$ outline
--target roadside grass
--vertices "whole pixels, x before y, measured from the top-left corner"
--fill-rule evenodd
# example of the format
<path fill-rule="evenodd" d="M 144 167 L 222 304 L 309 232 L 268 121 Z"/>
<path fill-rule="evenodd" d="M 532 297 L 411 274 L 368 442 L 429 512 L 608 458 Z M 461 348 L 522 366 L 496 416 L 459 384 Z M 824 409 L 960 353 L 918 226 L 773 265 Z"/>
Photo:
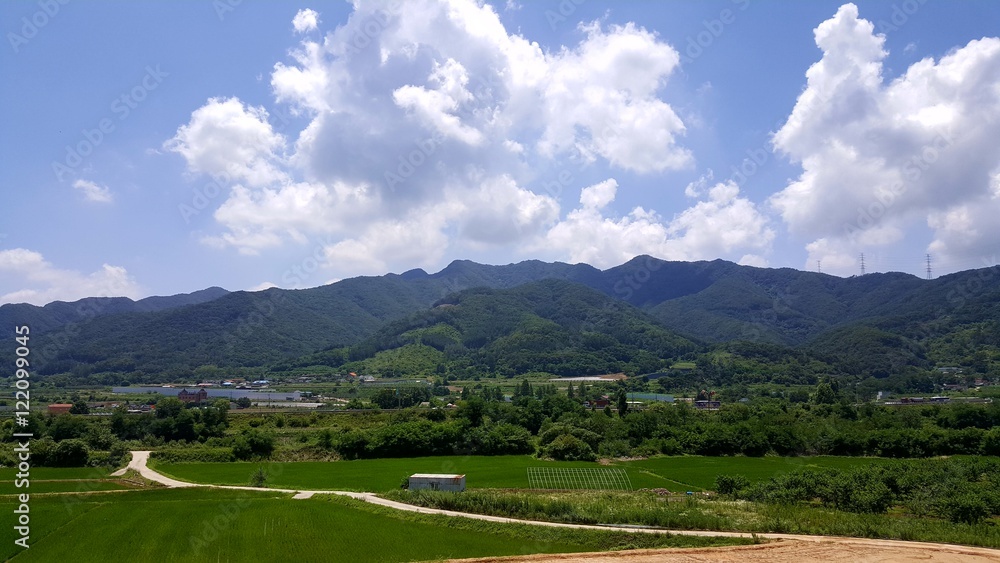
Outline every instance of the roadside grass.
<path fill-rule="evenodd" d="M 389 499 L 427 507 L 528 519 L 588 524 L 640 525 L 679 529 L 844 536 L 949 543 L 995 548 L 1000 548 L 1000 528 L 996 519 L 975 525 L 957 524 L 929 517 L 917 518 L 892 513 L 883 515 L 850 513 L 812 505 L 781 505 L 735 501 L 701 499 L 693 497 L 668 499 L 646 492 L 600 492 L 578 491 L 553 493 L 495 490 L 478 490 L 455 493 L 399 490 L 381 495 Z"/>
<path fill-rule="evenodd" d="M 57 497 L 32 497 L 30 549 L 25 550 L 13 544 L 17 534 L 10 526 L 0 529 L 0 558 L 16 561 L 124 561 L 287 560 L 402 561 L 584 551 L 641 547 L 698 546 L 746 544 L 751 540 L 637 534 L 613 531 L 565 530 L 537 526 L 500 524 L 461 518 L 408 513 L 328 494 L 307 500 L 293 500 L 284 495 L 268 492 L 185 489 L 87 495 L 70 504 Z"/>

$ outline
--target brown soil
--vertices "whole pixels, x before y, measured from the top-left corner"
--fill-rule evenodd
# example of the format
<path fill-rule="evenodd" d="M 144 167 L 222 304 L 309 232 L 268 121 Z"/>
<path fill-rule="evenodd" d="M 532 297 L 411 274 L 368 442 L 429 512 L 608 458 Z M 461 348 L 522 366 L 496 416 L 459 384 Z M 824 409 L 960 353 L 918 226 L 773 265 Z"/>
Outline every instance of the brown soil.
<path fill-rule="evenodd" d="M 710 548 L 636 550 L 629 551 L 541 555 L 454 560 L 466 563 L 609 563 L 613 561 L 624 561 L 628 563 L 694 562 L 757 562 L 798 563 L 822 562 L 863 563 L 914 562 L 949 563 L 1000 563 L 1000 551 L 981 548 L 926 543 L 846 538 L 824 538 L 817 540 L 780 540 L 759 545 Z"/>

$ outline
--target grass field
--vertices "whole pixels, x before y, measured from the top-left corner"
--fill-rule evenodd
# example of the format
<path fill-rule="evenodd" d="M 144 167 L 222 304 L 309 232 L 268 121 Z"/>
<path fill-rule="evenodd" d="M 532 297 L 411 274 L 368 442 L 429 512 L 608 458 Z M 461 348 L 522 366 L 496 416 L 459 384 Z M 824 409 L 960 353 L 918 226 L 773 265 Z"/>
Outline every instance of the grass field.
<path fill-rule="evenodd" d="M 178 479 L 202 483 L 229 484 L 247 484 L 250 474 L 262 465 L 270 476 L 267 485 L 272 487 L 307 488 L 322 490 L 348 490 L 377 492 L 399 488 L 403 479 L 414 473 L 449 473 L 466 474 L 468 488 L 528 488 L 527 467 L 600 467 L 594 462 L 543 462 L 529 456 L 446 456 L 417 458 L 365 460 L 330 462 L 243 463 L 203 463 L 151 464 L 155 469 Z"/>
<path fill-rule="evenodd" d="M 844 469 L 878 463 L 887 463 L 891 460 L 883 458 L 838 457 L 830 456 L 802 457 L 714 457 L 692 456 L 671 456 L 628 462 L 620 464 L 630 469 L 630 476 L 635 484 L 634 474 L 641 472 L 676 481 L 688 486 L 692 490 L 713 489 L 716 477 L 721 474 L 742 475 L 752 482 L 765 480 L 777 474 L 805 468 L 829 468 Z M 659 485 L 669 489 L 669 485 Z M 638 487 L 650 485 L 634 485 Z"/>
<path fill-rule="evenodd" d="M 122 490 L 128 488 L 124 485 L 110 481 L 108 468 L 31 468 L 29 475 L 30 486 L 26 488 L 16 488 L 15 483 L 15 476 L 18 472 L 16 468 L 10 467 L 0 468 L 0 495 L 6 495 L 24 493 L 81 492 Z"/>
<path fill-rule="evenodd" d="M 41 467 L 31 467 L 30 472 L 30 476 L 31 480 L 64 480 L 87 479 L 100 479 L 107 478 L 111 470 L 107 468 L 103 467 L 57 468 Z M 0 481 L 8 482 L 13 482 L 18 471 L 15 467 L 0 467 Z"/>
<path fill-rule="evenodd" d="M 546 462 L 527 456 L 447 456 L 435 457 L 324 462 L 242 463 L 152 463 L 154 468 L 180 480 L 202 483 L 247 485 L 250 474 L 263 465 L 270 475 L 268 486 L 277 487 L 380 492 L 399 488 L 402 479 L 413 473 L 451 473 L 466 474 L 467 488 L 530 488 L 527 473 L 528 468 L 593 468 L 606 467 L 592 462 Z M 778 473 L 805 467 L 823 467 L 844 468 L 886 461 L 873 458 L 820 457 L 781 458 L 675 456 L 613 463 L 611 467 L 624 469 L 633 488 L 664 488 L 676 491 L 699 491 L 713 489 L 718 474 L 740 474 L 752 481 L 764 480 Z"/>
<path fill-rule="evenodd" d="M 13 544 L 16 534 L 10 525 L 0 528 L 0 558 L 16 561 L 321 561 L 401 561 L 583 551 L 620 548 L 637 543 L 644 547 L 679 545 L 727 545 L 745 541 L 660 536 L 642 539 L 623 532 L 598 532 L 552 529 L 536 526 L 506 525 L 455 518 L 404 513 L 341 497 L 326 496 L 294 501 L 285 495 L 263 492 L 175 489 L 73 497 L 73 502 L 57 497 L 32 498 L 30 549 L 25 550 Z"/>

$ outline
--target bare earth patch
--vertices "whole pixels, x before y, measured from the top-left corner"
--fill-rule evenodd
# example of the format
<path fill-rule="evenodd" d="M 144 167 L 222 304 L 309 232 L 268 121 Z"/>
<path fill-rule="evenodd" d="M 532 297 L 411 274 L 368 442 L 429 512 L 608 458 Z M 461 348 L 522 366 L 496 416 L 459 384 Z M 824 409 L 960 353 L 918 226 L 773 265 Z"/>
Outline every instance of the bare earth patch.
<path fill-rule="evenodd" d="M 868 563 L 908 562 L 955 563 L 1000 563 L 1000 551 L 983 548 L 913 542 L 843 538 L 824 538 L 814 541 L 792 540 L 779 540 L 759 545 L 710 548 L 636 550 L 628 551 L 520 556 L 455 560 L 465 563 L 512 563 L 519 562 L 542 563 L 601 563 L 615 561 L 632 563 L 691 562 L 748 562 L 761 561 L 781 563 L 821 562 Z"/>

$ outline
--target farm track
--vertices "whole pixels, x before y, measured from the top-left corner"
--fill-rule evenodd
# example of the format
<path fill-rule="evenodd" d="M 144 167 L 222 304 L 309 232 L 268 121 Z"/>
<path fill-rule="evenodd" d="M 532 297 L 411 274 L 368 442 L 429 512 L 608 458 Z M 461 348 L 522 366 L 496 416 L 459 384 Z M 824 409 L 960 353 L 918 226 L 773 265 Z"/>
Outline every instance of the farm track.
<path fill-rule="evenodd" d="M 535 562 L 540 563 L 575 563 L 625 560 L 631 563 L 647 563 L 666 561 L 693 562 L 744 561 L 803 562 L 845 562 L 878 563 L 904 561 L 922 561 L 938 563 L 1000 563 L 1000 550 L 948 544 L 842 537 L 773 533 L 755 534 L 758 538 L 775 541 L 759 545 L 714 548 L 638 550 L 627 552 L 608 552 L 485 558 L 462 560 L 471 563 Z M 168 477 L 148 467 L 149 451 L 133 451 L 131 460 L 127 467 L 112 474 L 119 477 L 131 468 L 143 477 L 171 488 L 200 487 L 239 490 L 280 492 L 292 494 L 294 499 L 307 499 L 317 494 L 332 494 L 350 497 L 374 504 L 404 511 L 469 518 L 493 522 L 594 530 L 612 530 L 639 533 L 667 533 L 675 535 L 750 538 L 752 533 L 588 525 L 526 520 L 421 507 L 380 498 L 373 493 L 343 491 L 290 489 L 190 483 Z"/>

